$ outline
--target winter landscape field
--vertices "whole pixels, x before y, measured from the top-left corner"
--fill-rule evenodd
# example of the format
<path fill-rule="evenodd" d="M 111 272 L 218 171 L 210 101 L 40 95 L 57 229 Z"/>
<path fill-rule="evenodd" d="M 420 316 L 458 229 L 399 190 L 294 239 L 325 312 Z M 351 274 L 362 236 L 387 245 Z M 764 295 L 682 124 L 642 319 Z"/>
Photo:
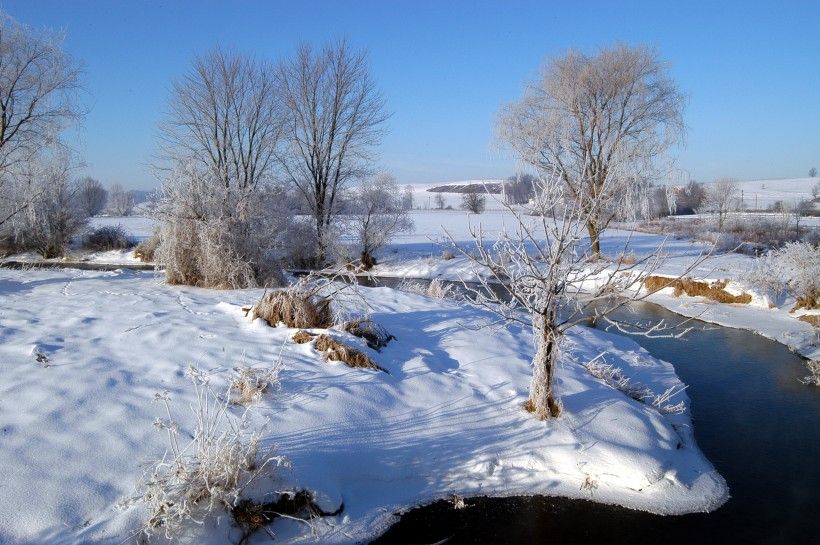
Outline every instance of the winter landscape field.
<path fill-rule="evenodd" d="M 808 103 L 818 79 L 799 69 L 801 56 L 819 52 L 816 43 L 771 42 L 793 56 L 792 63 L 742 59 L 747 73 L 767 65 L 792 87 L 768 87 L 769 76 L 727 97 L 723 74 L 740 62 L 711 28 L 708 56 L 692 44 L 690 13 L 677 13 L 682 28 L 654 33 L 666 15 L 655 5 L 640 6 L 633 30 L 586 36 L 617 15 L 559 7 L 440 5 L 247 4 L 241 9 L 195 3 L 67 4 L 42 0 L 3 5 L 0 33 L 0 545 L 348 543 L 812 543 L 820 529 L 820 180 L 814 167 L 817 140 L 796 129 L 819 119 Z M 781 35 L 780 23 L 818 15 L 796 4 L 775 17 L 749 9 L 749 24 Z M 550 35 L 512 32 L 526 16 L 559 22 Z M 778 95 L 773 114 L 740 124 L 740 111 L 761 111 Z"/>

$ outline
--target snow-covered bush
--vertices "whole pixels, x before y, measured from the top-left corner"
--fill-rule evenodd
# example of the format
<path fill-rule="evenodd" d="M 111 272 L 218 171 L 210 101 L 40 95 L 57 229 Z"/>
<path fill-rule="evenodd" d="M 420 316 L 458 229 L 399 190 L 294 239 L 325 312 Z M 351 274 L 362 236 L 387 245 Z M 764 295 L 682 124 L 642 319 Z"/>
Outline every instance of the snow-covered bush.
<path fill-rule="evenodd" d="M 746 276 L 745 281 L 755 287 L 765 290 L 771 290 L 777 293 L 786 293 L 794 297 L 797 302 L 792 310 L 802 308 L 809 309 L 820 308 L 820 248 L 804 242 L 792 242 L 779 249 L 771 251 L 757 259 L 754 267 Z"/>
<path fill-rule="evenodd" d="M 278 237 L 271 224 L 278 218 L 263 206 L 264 200 L 257 197 L 252 190 L 226 187 L 220 184 L 213 173 L 189 163 L 176 167 L 164 184 L 155 214 L 159 222 L 158 233 L 159 245 L 155 253 L 155 261 L 165 272 L 168 283 L 232 289 L 249 287 L 281 285 L 283 277 L 274 253 Z"/>
<path fill-rule="evenodd" d="M 244 417 L 238 419 L 229 413 L 230 395 L 220 396 L 213 392 L 206 376 L 196 369 L 189 368 L 187 375 L 193 383 L 196 394 L 196 405 L 192 407 L 196 421 L 189 443 L 180 444 L 181 432 L 172 412 L 168 393 L 156 394 L 155 399 L 164 405 L 165 417 L 155 421 L 154 426 L 168 435 L 168 447 L 166 453 L 148 468 L 138 488 L 138 495 L 121 502 L 123 508 L 136 504 L 148 510 L 148 517 L 141 531 L 150 536 L 161 532 L 170 539 L 179 534 L 186 523 L 200 524 L 208 517 L 223 511 L 229 511 L 239 503 L 246 488 L 262 477 L 270 477 L 278 466 L 286 463 L 283 457 L 275 455 L 274 447 L 262 447 L 260 434 L 246 432 L 247 424 Z"/>
<path fill-rule="evenodd" d="M 84 249 L 94 251 L 104 251 L 128 249 L 135 246 L 135 242 L 121 224 L 115 226 L 103 226 L 93 230 L 84 237 L 83 244 Z"/>

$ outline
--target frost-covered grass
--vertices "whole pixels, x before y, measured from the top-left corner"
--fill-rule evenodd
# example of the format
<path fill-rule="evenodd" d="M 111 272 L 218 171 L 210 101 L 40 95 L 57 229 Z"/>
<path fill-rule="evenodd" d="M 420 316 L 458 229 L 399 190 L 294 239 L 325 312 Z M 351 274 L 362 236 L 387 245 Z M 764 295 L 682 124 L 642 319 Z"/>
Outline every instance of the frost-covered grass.
<path fill-rule="evenodd" d="M 661 513 L 681 513 L 716 509 L 727 497 L 726 485 L 696 446 L 685 392 L 674 398 L 687 408 L 681 413 L 665 413 L 631 398 L 590 375 L 581 364 L 602 353 L 636 382 L 658 393 L 683 387 L 672 368 L 621 336 L 580 328 L 569 336 L 555 386 L 565 408 L 560 419 L 540 423 L 522 409 L 531 375 L 532 344 L 529 329 L 477 329 L 488 316 L 459 303 L 382 288 L 361 289 L 372 319 L 396 337 L 376 353 L 364 341 L 340 329 L 323 330 L 364 353 L 389 372 L 350 368 L 340 362 L 324 361 L 310 343 L 298 344 L 290 339 L 297 330 L 247 318 L 241 308 L 259 300 L 263 290 L 220 291 L 164 285 L 156 274 L 64 270 L 0 271 L 0 338 L 0 398 L 2 405 L 0 543 L 119 544 L 151 520 L 152 504 L 138 503 L 118 512 L 113 508 L 144 482 L 144 468 L 155 468 L 170 445 L 166 429 L 158 433 L 153 424 L 157 418 L 168 419 L 162 404 L 153 402 L 156 392 L 168 392 L 180 448 L 201 429 L 195 408 L 202 406 L 184 371 L 192 364 L 208 374 L 214 392 L 227 392 L 238 368 L 272 369 L 281 358 L 278 386 L 245 407 L 227 403 L 227 395 L 220 397 L 226 423 L 245 420 L 243 434 L 258 434 L 259 454 L 273 444 L 290 465 L 258 479 L 241 493 L 261 501 L 282 490 L 308 490 L 322 510 L 331 512 L 344 502 L 343 513 L 312 522 L 316 539 L 326 544 L 370 539 L 395 520 L 394 512 L 434 499 L 480 495 L 547 494 L 591 499 Z M 213 512 L 194 510 L 202 525 L 183 521 L 177 533 L 180 543 L 224 544 L 241 538 L 224 509 L 232 495 L 215 503 Z M 304 522 L 278 520 L 272 530 L 283 544 L 305 538 Z M 159 486 L 177 497 L 190 487 Z M 183 471 L 185 483 L 200 479 Z M 260 532 L 253 542 L 268 542 Z M 162 469 L 157 479 L 170 478 Z"/>

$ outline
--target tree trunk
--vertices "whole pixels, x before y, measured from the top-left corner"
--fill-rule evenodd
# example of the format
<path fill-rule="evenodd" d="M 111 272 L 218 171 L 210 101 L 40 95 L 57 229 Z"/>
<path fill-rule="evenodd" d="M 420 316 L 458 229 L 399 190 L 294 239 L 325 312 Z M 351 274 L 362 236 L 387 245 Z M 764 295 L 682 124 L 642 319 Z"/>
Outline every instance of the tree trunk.
<path fill-rule="evenodd" d="M 600 231 L 597 226 L 594 222 L 587 222 L 586 226 L 589 234 L 591 247 L 592 257 L 599 258 L 601 254 L 600 247 Z"/>
<path fill-rule="evenodd" d="M 553 387 L 554 371 L 558 353 L 558 332 L 554 326 L 555 312 L 549 312 L 544 316 L 537 316 L 535 327 L 536 354 L 533 361 L 533 375 L 530 388 L 530 397 L 526 408 L 540 419 L 545 420 L 559 415 L 561 410 L 554 396 Z"/>

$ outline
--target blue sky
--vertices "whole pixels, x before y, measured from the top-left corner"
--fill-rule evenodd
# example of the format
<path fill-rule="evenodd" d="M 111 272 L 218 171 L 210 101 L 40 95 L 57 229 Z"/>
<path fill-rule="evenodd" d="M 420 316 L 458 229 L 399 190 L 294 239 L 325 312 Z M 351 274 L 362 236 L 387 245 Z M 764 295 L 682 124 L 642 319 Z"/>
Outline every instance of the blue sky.
<path fill-rule="evenodd" d="M 685 119 L 689 130 L 685 146 L 676 152 L 679 164 L 701 181 L 729 175 L 742 179 L 805 176 L 810 166 L 820 167 L 820 2 L 608 2 L 352 1 L 344 2 L 178 1 L 0 0 L 3 9 L 23 23 L 66 30 L 66 49 L 84 63 L 85 100 L 91 109 L 81 129 L 70 133 L 87 164 L 85 172 L 109 184 L 117 182 L 130 187 L 147 188 L 157 185 L 147 165 L 155 146 L 155 128 L 165 109 L 171 82 L 187 70 L 193 57 L 217 45 L 275 59 L 290 55 L 300 42 L 320 43 L 342 37 L 369 51 L 372 71 L 392 113 L 380 154 L 381 166 L 393 172 L 400 182 L 427 182 L 505 176 L 515 171 L 515 161 L 493 145 L 493 122 L 499 106 L 519 98 L 525 82 L 535 76 L 543 60 L 573 47 L 591 52 L 616 41 L 653 44 L 671 65 L 671 73 L 689 99 Z"/>

